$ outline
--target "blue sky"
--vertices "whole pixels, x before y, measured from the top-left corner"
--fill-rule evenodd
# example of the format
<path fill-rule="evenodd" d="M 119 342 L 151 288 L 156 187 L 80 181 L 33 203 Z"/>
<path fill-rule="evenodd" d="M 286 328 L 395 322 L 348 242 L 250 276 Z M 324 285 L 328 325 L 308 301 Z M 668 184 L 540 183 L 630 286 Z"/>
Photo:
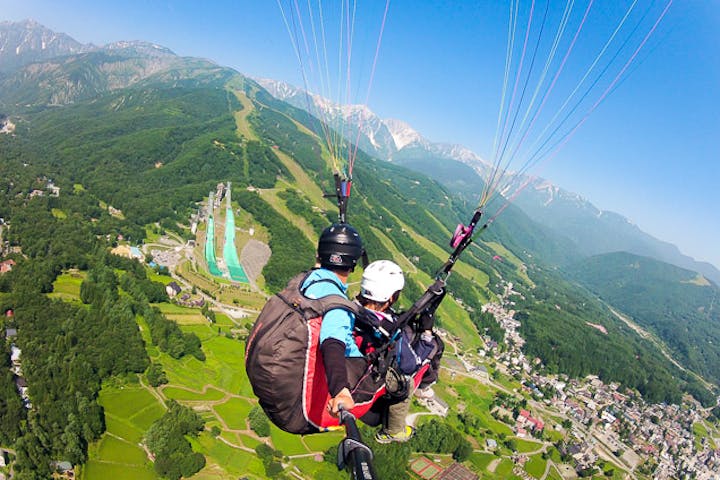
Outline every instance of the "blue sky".
<path fill-rule="evenodd" d="M 629 71 L 630 75 L 602 103 L 556 156 L 529 171 L 579 194 L 601 208 L 622 213 L 648 233 L 679 246 L 682 252 L 720 267 L 720 143 L 720 3 L 697 0 L 676 1 Z M 491 159 L 503 77 L 507 37 L 509 0 L 451 1 L 390 0 L 390 8 L 373 85 L 368 104 L 379 116 L 403 119 L 430 140 L 462 144 Z M 79 0 L 0 0 L 0 20 L 34 19 L 54 30 L 64 32 L 82 42 L 100 45 L 117 40 L 146 40 L 166 46 L 181 55 L 205 57 L 249 75 L 280 79 L 302 86 L 300 71 L 276 1 L 243 0 L 206 2 L 137 0 L 118 2 Z M 596 1 L 574 52 L 587 63 L 633 0 Z M 374 28 L 378 27 L 384 2 L 375 0 L 358 5 L 368 15 L 359 17 L 354 55 L 369 66 L 375 46 Z M 638 43 L 668 0 L 655 0 L 650 21 L 635 38 Z M 575 15 L 568 28 L 576 28 L 588 0 L 578 0 Z M 582 73 L 581 63 L 570 60 L 562 75 Z M 562 77 L 550 103 L 564 99 L 560 91 L 570 92 Z M 559 15 L 566 2 L 551 0 L 550 15 Z M 638 0 L 637 12 L 654 3 L 650 0 Z M 545 1 L 536 1 L 536 16 L 545 8 Z M 528 10 L 532 0 L 524 0 L 522 8 Z M 617 64 L 619 68 L 630 55 L 626 54 Z"/>

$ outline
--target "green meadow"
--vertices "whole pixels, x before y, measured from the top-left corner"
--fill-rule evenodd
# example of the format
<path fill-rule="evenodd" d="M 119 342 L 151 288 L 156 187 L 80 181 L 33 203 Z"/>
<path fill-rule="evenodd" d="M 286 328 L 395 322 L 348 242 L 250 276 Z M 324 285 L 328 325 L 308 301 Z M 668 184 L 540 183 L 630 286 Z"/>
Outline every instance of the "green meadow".
<path fill-rule="evenodd" d="M 197 308 L 186 307 L 170 303 L 159 303 L 157 304 L 153 304 L 153 306 L 157 307 L 163 314 L 169 317 L 172 316 L 199 315 L 201 311 Z"/>
<path fill-rule="evenodd" d="M 207 402 L 220 400 L 225 397 L 225 393 L 212 387 L 208 387 L 205 391 L 194 391 L 178 387 L 169 386 L 162 389 L 163 396 L 179 401 L 188 401 L 199 402 L 203 401 Z"/>
<path fill-rule="evenodd" d="M 139 445 L 145 432 L 153 422 L 162 416 L 164 408 L 150 392 L 138 383 L 116 381 L 103 385 L 98 402 L 104 407 L 107 430 L 100 439 L 89 447 L 89 459 L 81 472 L 81 480 L 102 480 L 113 478 L 118 480 L 131 479 L 151 480 L 157 478 L 152 464 L 143 448 Z"/>
<path fill-rule="evenodd" d="M 435 392 L 447 403 L 453 411 L 458 411 L 458 407 L 462 405 L 465 412 L 473 414 L 480 420 L 481 427 L 490 430 L 494 435 L 503 434 L 510 436 L 514 434 L 508 425 L 498 421 L 490 415 L 491 404 L 494 397 L 495 390 L 473 379 L 457 375 L 453 380 L 447 372 L 443 370 L 441 380 L 434 388 Z M 535 450 L 537 444 L 533 444 Z M 518 439 L 518 443 L 523 441 Z"/>
<path fill-rule="evenodd" d="M 562 476 L 554 466 L 552 467 L 551 467 L 546 478 L 546 480 L 563 480 Z"/>
<path fill-rule="evenodd" d="M 146 268 L 146 274 L 149 280 L 167 285 L 173 281 L 172 277 L 165 275 L 161 275 L 157 273 L 152 268 Z"/>
<path fill-rule="evenodd" d="M 164 353 L 159 353 L 158 357 L 165 369 L 169 380 L 169 386 L 181 386 L 201 393 L 206 385 L 211 386 L 217 390 L 243 396 L 252 397 L 252 391 L 245 372 L 244 359 L 244 346 L 242 342 L 225 337 L 217 332 L 217 327 L 209 324 L 202 325 L 184 326 L 183 331 L 196 333 L 202 342 L 202 347 L 206 357 L 204 363 L 190 356 L 177 360 Z"/>
<path fill-rule="evenodd" d="M 148 352 L 154 363 L 161 365 L 169 381 L 155 390 L 139 382 L 118 380 L 103 386 L 99 402 L 104 406 L 107 431 L 99 442 L 91 446 L 90 460 L 81 472 L 82 480 L 111 478 L 156 479 L 153 466 L 140 444 L 149 426 L 164 413 L 164 407 L 159 399 L 173 399 L 198 411 L 206 423 L 206 430 L 197 437 L 189 439 L 194 449 L 206 456 L 206 465 L 193 479 L 266 479 L 264 467 L 253 449 L 263 442 L 291 458 L 283 462 L 298 470 L 307 478 L 328 479 L 338 478 L 335 465 L 317 459 L 317 455 L 338 444 L 344 434 L 339 432 L 302 436 L 289 434 L 272 425 L 269 437 L 259 438 L 249 427 L 247 420 L 250 410 L 257 404 L 245 371 L 244 358 L 245 343 L 225 335 L 237 324 L 225 315 L 218 312 L 215 325 L 210 323 L 196 309 L 164 303 L 156 305 L 165 315 L 178 322 L 184 332 L 193 333 L 199 337 L 206 360 L 200 361 L 190 355 L 177 360 L 152 345 L 147 325 L 142 317 L 138 317 L 138 324 Z M 448 369 L 442 369 L 440 382 L 434 387 L 437 395 L 448 403 L 452 411 L 463 411 L 477 417 L 488 436 L 496 438 L 501 434 L 512 437 L 512 430 L 508 426 L 494 419 L 489 413 L 495 392 L 494 388 L 462 375 L 452 376 Z M 512 472 L 513 465 L 509 458 L 475 451 L 467 464 L 484 478 L 498 479 L 517 478 Z M 82 276 L 63 274 L 56 283 L 56 293 L 78 298 Z M 532 455 L 525 469 L 531 477 L 540 478 L 547 464 L 539 455 Z M 540 444 L 530 440 L 515 439 L 518 451 L 531 453 L 540 449 Z M 448 354 L 444 365 L 463 370 L 457 357 Z M 460 309 L 445 318 L 461 319 L 467 314 Z M 434 417 L 421 415 L 417 422 L 418 426 Z M 482 448 L 485 439 L 482 435 L 473 440 Z M 459 427 L 457 416 L 450 415 L 449 421 Z M 212 428 L 221 430 L 215 437 L 209 433 Z M 251 320 L 243 319 L 239 323 L 244 326 Z M 515 386 L 512 382 L 504 380 L 510 386 Z"/>
<path fill-rule="evenodd" d="M 715 442 L 713 439 L 708 430 L 708 425 L 704 421 L 694 423 L 692 429 L 694 436 L 694 442 L 697 449 L 700 450 L 702 449 L 702 440 L 705 438 L 711 448 L 716 449 Z"/>
<path fill-rule="evenodd" d="M 86 276 L 86 272 L 73 270 L 73 271 L 63 273 L 56 278 L 55 282 L 53 282 L 53 292 L 48 294 L 49 297 L 75 303 L 80 303 L 80 287 L 83 281 Z"/>
<path fill-rule="evenodd" d="M 544 460 L 541 455 L 532 455 L 524 466 L 525 471 L 529 474 L 534 478 L 540 479 L 544 475 L 546 468 L 547 464 L 547 460 Z"/>
<path fill-rule="evenodd" d="M 293 463 L 307 476 L 316 480 L 334 480 L 338 478 L 344 478 L 338 470 L 336 466 L 324 461 L 318 461 L 312 457 L 304 457 L 302 458 L 293 459 Z"/>
<path fill-rule="evenodd" d="M 489 453 L 484 453 L 474 452 L 471 456 L 469 461 L 473 466 L 476 471 L 481 472 L 486 470 L 490 464 L 490 463 L 499 458 L 493 454 Z"/>
<path fill-rule="evenodd" d="M 271 424 L 271 438 L 276 450 L 280 450 L 285 455 L 298 455 L 310 453 L 304 445 L 300 442 L 300 438 L 296 435 L 288 433 L 278 428 Z"/>
<path fill-rule="evenodd" d="M 521 453 L 527 453 L 534 452 L 542 448 L 542 444 L 534 441 L 521 439 L 516 440 L 517 447 L 517 451 Z"/>
<path fill-rule="evenodd" d="M 235 326 L 235 324 L 232 319 L 228 316 L 222 313 L 217 313 L 216 311 L 216 315 L 215 320 L 216 320 L 215 325 L 223 327 L 227 327 L 231 328 Z"/>
<path fill-rule="evenodd" d="M 121 480 L 155 480 L 159 478 L 155 473 L 151 464 L 146 466 L 141 466 L 122 464 L 114 464 L 95 460 L 91 458 L 82 469 L 81 480 L 86 480 L 95 479 L 102 480 L 106 479 Z"/>
<path fill-rule="evenodd" d="M 225 425 L 231 430 L 246 430 L 248 429 L 246 421 L 249 413 L 253 406 L 254 405 L 247 400 L 239 398 L 231 398 L 224 403 L 213 406 L 213 408 Z"/>
<path fill-rule="evenodd" d="M 262 479 L 266 478 L 261 460 L 256 455 L 254 451 L 248 451 L 235 448 L 228 445 L 222 441 L 212 437 L 208 433 L 203 433 L 197 438 L 190 439 L 194 450 L 204 454 L 207 462 L 206 467 L 195 476 L 203 479 L 203 474 L 207 475 L 210 471 L 222 471 L 222 477 L 214 476 L 205 478 L 237 478 L 243 476 L 254 479 Z"/>
<path fill-rule="evenodd" d="M 344 435 L 339 432 L 330 432 L 326 433 L 321 433 L 303 436 L 303 441 L 310 451 L 324 451 L 338 444 L 342 439 Z"/>

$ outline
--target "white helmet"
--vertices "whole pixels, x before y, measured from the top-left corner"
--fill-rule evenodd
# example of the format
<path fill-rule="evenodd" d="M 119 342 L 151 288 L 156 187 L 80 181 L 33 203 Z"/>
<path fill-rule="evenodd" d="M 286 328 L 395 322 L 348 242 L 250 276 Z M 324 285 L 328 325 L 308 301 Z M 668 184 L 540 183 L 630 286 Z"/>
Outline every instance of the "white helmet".
<path fill-rule="evenodd" d="M 369 300 L 382 303 L 386 302 L 397 292 L 403 289 L 405 283 L 402 269 L 398 265 L 391 261 L 387 260 L 379 260 L 371 263 L 365 268 L 362 276 L 361 287 L 361 296 Z"/>

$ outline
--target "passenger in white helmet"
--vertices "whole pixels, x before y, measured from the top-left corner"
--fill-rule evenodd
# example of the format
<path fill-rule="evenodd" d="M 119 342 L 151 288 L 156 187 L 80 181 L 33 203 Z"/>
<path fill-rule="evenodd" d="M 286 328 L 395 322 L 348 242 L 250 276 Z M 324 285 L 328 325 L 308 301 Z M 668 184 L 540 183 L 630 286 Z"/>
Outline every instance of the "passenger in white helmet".
<path fill-rule="evenodd" d="M 361 352 L 367 353 L 387 340 L 388 336 L 395 330 L 394 326 L 397 321 L 397 316 L 391 308 L 398 299 L 405 285 L 405 281 L 402 269 L 391 260 L 381 260 L 370 263 L 365 269 L 362 277 L 361 290 L 357 299 L 375 318 L 369 320 L 376 326 L 371 332 L 357 327 Z M 438 352 L 437 344 L 430 330 L 416 336 L 411 327 L 407 327 L 397 341 L 395 349 L 397 353 L 395 367 L 408 389 L 401 397 L 387 402 L 383 420 L 383 428 L 376 434 L 376 440 L 381 443 L 409 441 L 415 429 L 405 423 L 414 387 L 412 376 L 426 359 L 418 355 L 414 349 L 429 354 Z M 392 387 L 387 385 L 388 391 Z"/>

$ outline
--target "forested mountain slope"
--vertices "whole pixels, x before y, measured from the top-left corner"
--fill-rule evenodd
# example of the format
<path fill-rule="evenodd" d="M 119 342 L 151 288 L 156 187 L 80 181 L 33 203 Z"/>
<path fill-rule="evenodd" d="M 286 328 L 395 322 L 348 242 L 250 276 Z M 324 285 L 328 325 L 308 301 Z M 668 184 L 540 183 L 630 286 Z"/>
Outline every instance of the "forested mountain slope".
<path fill-rule="evenodd" d="M 720 271 L 714 266 L 706 262 L 701 262 L 681 253 L 677 246 L 652 237 L 619 213 L 600 210 L 587 200 L 541 179 L 536 179 L 518 195 L 515 204 L 521 208 L 531 217 L 554 231 L 572 240 L 577 250 L 585 256 L 625 251 L 638 255 L 648 257 L 686 269 L 698 272 L 720 284 Z"/>
<path fill-rule="evenodd" d="M 542 227 L 545 235 L 549 234 L 554 238 L 536 253 L 546 253 L 552 263 L 562 263 L 575 254 L 593 255 L 618 251 L 627 251 L 700 272 L 716 282 L 720 282 L 720 270 L 706 262 L 701 262 L 681 253 L 675 245 L 659 240 L 644 232 L 621 214 L 600 210 L 589 201 L 541 178 L 534 178 L 526 175 L 514 176 L 512 171 L 508 171 L 508 187 L 505 192 L 524 213 Z M 312 111 L 322 111 L 324 115 L 335 120 L 340 116 L 351 130 L 357 129 L 357 135 L 351 135 L 371 155 L 397 163 L 429 175 L 439 181 L 454 193 L 461 193 L 476 203 L 482 189 L 482 178 L 487 176 L 492 166 L 476 154 L 463 146 L 431 142 L 403 121 L 380 118 L 366 107 L 360 105 L 342 106 L 314 95 Z M 301 109 L 309 109 L 306 95 L 302 89 L 270 79 L 258 79 L 260 83 L 279 98 Z M 509 165 L 510 170 L 518 166 Z"/>
<path fill-rule="evenodd" d="M 695 272 L 683 269 L 648 258 L 621 252 L 591 257 L 567 267 L 568 273 L 598 295 L 605 301 L 631 316 L 636 323 L 657 335 L 671 350 L 673 354 L 683 365 L 715 383 L 720 380 L 720 288 Z"/>

